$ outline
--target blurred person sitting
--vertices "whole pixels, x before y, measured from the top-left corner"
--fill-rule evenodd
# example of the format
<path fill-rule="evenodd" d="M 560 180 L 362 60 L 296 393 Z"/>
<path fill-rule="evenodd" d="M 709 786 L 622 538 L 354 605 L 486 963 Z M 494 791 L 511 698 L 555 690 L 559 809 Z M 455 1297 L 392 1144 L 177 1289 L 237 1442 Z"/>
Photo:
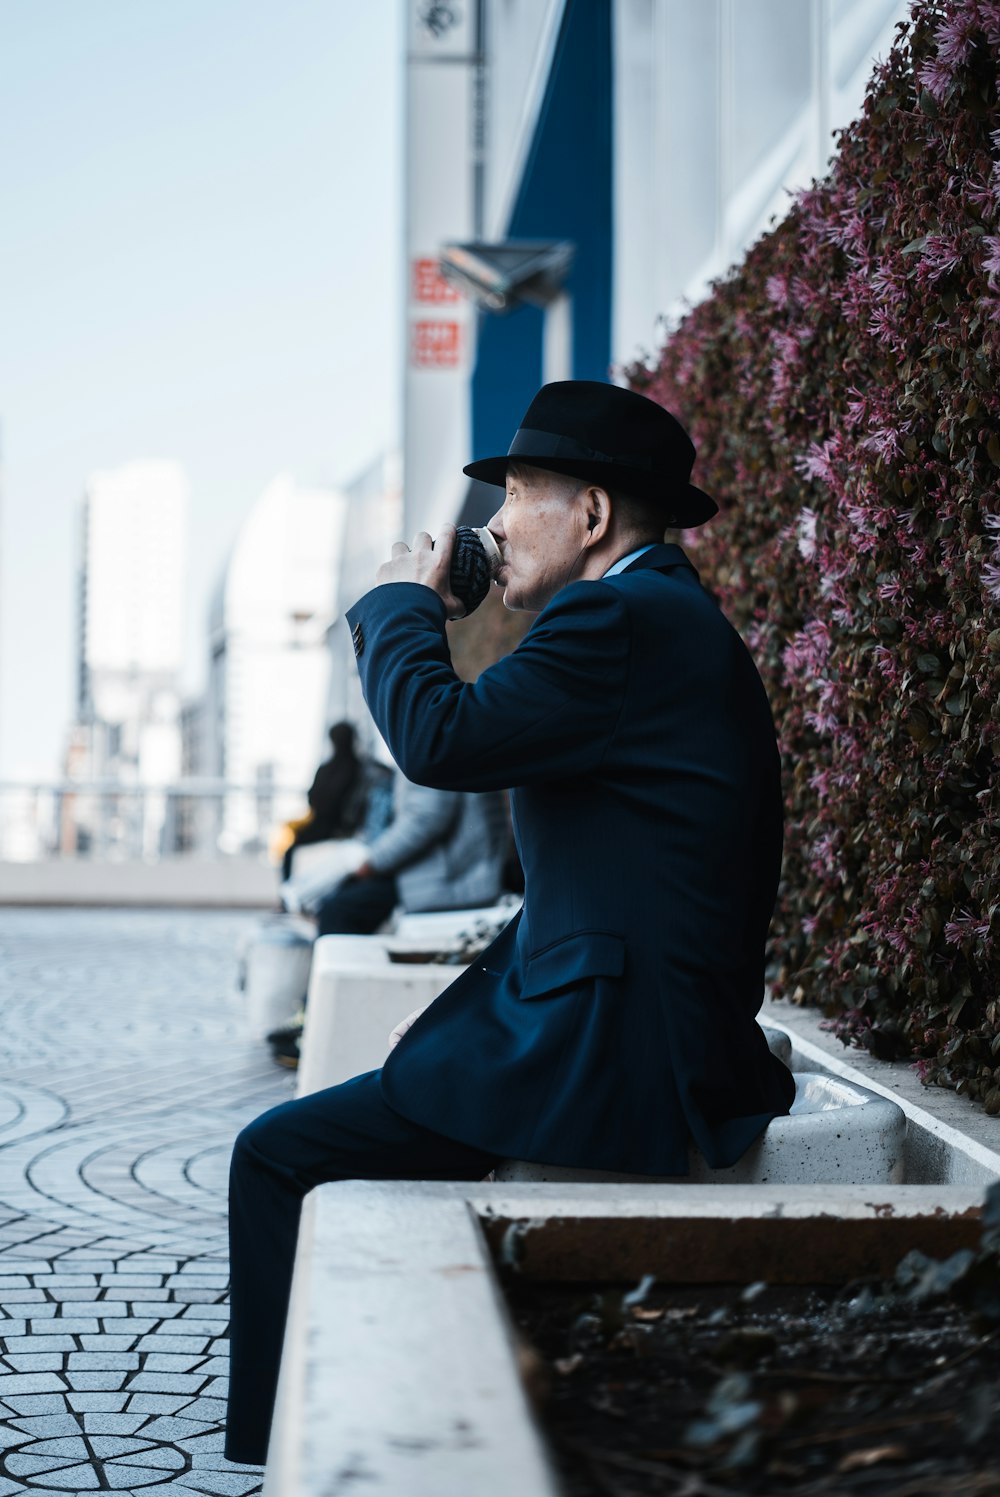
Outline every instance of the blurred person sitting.
<path fill-rule="evenodd" d="M 495 903 L 503 889 L 503 876 L 508 854 L 508 826 L 503 792 L 465 793 L 415 785 L 397 771 L 394 783 L 392 820 L 365 849 L 361 842 L 350 845 L 364 851 L 359 864 L 313 905 L 320 934 L 375 934 L 397 907 L 405 914 L 479 908 Z M 267 1035 L 275 1060 L 292 1067 L 297 1064 L 302 1018 Z"/>
<path fill-rule="evenodd" d="M 282 857 L 282 882 L 291 878 L 293 856 L 297 847 L 352 836 L 361 824 L 365 810 L 365 786 L 364 761 L 357 755 L 355 729 L 348 721 L 339 721 L 331 727 L 328 735 L 334 752 L 318 767 L 307 796 L 309 811 L 305 817 L 287 824 L 293 835 Z"/>
<path fill-rule="evenodd" d="M 374 841 L 361 865 L 318 905 L 319 935 L 339 933 L 369 934 L 376 931 L 398 905 L 405 914 L 480 907 L 494 903 L 501 891 L 506 848 L 506 826 L 503 797 L 499 792 L 472 794 L 415 785 L 397 772 L 394 791 L 394 817 L 383 833 Z"/>

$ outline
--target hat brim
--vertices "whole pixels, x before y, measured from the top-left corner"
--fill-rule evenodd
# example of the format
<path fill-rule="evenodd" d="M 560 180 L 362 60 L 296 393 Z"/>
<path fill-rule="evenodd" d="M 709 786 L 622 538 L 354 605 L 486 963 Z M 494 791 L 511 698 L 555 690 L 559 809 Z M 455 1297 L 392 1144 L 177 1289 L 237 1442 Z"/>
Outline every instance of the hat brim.
<path fill-rule="evenodd" d="M 708 495 L 690 483 L 680 488 L 669 489 L 656 476 L 622 464 L 611 464 L 589 459 L 555 458 L 504 455 L 477 461 L 465 466 L 462 471 L 469 477 L 500 488 L 505 488 L 508 465 L 517 463 L 576 478 L 603 480 L 609 489 L 662 505 L 666 515 L 672 517 L 678 528 L 694 527 L 705 522 L 718 513 L 718 504 Z"/>

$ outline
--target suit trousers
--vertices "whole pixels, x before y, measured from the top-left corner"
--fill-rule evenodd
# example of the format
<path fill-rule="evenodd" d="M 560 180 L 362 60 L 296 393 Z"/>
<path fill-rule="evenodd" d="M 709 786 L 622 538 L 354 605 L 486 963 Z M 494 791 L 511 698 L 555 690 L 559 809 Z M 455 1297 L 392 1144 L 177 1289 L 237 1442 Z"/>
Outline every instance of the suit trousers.
<path fill-rule="evenodd" d="M 398 902 L 398 892 L 395 878 L 390 874 L 376 873 L 364 879 L 346 878 L 320 905 L 317 912 L 319 936 L 334 934 L 371 934 L 377 931 L 392 912 Z"/>
<path fill-rule="evenodd" d="M 380 1071 L 373 1071 L 306 1097 L 283 1103 L 258 1117 L 239 1134 L 234 1147 L 230 1173 L 231 1361 L 225 1456 L 232 1461 L 256 1464 L 265 1462 L 288 1304 L 301 1204 L 306 1192 L 322 1182 L 353 1179 L 481 1180 L 497 1162 L 496 1157 L 433 1132 L 396 1114 L 381 1097 Z"/>

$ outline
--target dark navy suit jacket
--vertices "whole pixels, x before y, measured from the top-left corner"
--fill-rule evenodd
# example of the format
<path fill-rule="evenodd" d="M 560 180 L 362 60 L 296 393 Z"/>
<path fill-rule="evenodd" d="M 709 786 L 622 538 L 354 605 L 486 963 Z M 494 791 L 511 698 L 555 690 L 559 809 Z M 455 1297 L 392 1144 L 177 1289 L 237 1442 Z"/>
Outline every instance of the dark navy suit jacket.
<path fill-rule="evenodd" d="M 659 544 L 611 579 L 570 584 L 540 613 L 519 648 L 468 685 L 450 667 L 443 603 L 431 589 L 406 582 L 369 591 L 348 613 L 368 707 L 405 776 L 419 783 L 471 792 L 511 787 L 514 828 L 525 877 L 524 909 L 493 945 L 436 1000 L 391 1053 L 382 1072 L 382 1092 L 392 1108 L 424 1126 L 501 1156 L 635 1173 L 687 1173 L 689 1138 L 716 1168 L 734 1163 L 773 1117 L 787 1112 L 795 1092 L 789 1071 L 771 1055 L 755 1018 L 763 998 L 765 942 L 780 873 L 783 814 L 775 730 L 763 685 L 744 642 L 705 590 L 680 546 Z"/>

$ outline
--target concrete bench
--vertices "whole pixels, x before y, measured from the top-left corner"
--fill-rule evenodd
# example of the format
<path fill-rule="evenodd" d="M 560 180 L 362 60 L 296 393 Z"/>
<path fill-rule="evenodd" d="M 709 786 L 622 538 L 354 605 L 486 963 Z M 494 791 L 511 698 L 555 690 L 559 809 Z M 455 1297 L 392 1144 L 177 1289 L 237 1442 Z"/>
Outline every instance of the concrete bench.
<path fill-rule="evenodd" d="M 261 1039 L 272 1029 L 289 1021 L 301 1007 L 306 994 L 310 973 L 314 935 L 307 923 L 288 915 L 271 915 L 257 922 L 240 944 L 237 953 L 237 984 L 245 994 L 245 1021 L 252 1038 Z"/>
<path fill-rule="evenodd" d="M 399 911 L 392 917 L 390 932 L 395 942 L 411 945 L 415 949 L 439 949 L 458 942 L 463 935 L 484 925 L 500 929 L 512 919 L 520 907 L 521 900 L 506 895 L 501 902 L 480 908 L 414 913 Z"/>
<path fill-rule="evenodd" d="M 564 1489 L 553 1468 L 519 1375 L 515 1337 L 494 1272 L 493 1254 L 524 1278 L 581 1284 L 605 1281 L 633 1285 L 645 1273 L 665 1284 L 844 1282 L 855 1277 L 886 1276 L 910 1247 L 941 1257 L 978 1240 L 979 1187 L 859 1187 L 547 1185 L 353 1181 L 318 1186 L 305 1199 L 263 1497 L 323 1497 L 355 1491 L 407 1497 L 554 1497 Z"/>
<path fill-rule="evenodd" d="M 304 1096 L 381 1066 L 387 1054 L 389 1032 L 413 1010 L 431 1003 L 456 977 L 462 969 L 452 965 L 393 962 L 389 959 L 386 936 L 367 937 L 334 935 L 320 938 L 315 942 L 297 1079 L 297 1095 Z"/>
<path fill-rule="evenodd" d="M 891 1184 L 902 1183 L 906 1118 L 902 1109 L 892 1101 L 853 1082 L 819 1073 L 795 1073 L 796 1096 L 789 1116 L 773 1119 L 757 1142 L 729 1169 L 712 1169 L 694 1147 L 689 1154 L 691 1175 L 668 1177 L 639 1176 L 570 1169 L 522 1161 L 505 1161 L 494 1170 L 497 1182 L 551 1182 L 707 1184 Z"/>
<path fill-rule="evenodd" d="M 313 949 L 304 1032 L 300 1044 L 297 1093 L 300 1097 L 380 1066 L 387 1055 L 389 1032 L 415 1008 L 426 1006 L 458 976 L 461 965 L 425 962 L 423 956 L 454 944 L 462 934 L 486 923 L 499 928 L 515 915 L 519 902 L 507 899 L 504 903 L 476 909 L 396 915 L 392 931 L 371 936 L 334 935 L 318 938 Z M 399 960 L 398 956 L 412 955 L 413 961 Z"/>

